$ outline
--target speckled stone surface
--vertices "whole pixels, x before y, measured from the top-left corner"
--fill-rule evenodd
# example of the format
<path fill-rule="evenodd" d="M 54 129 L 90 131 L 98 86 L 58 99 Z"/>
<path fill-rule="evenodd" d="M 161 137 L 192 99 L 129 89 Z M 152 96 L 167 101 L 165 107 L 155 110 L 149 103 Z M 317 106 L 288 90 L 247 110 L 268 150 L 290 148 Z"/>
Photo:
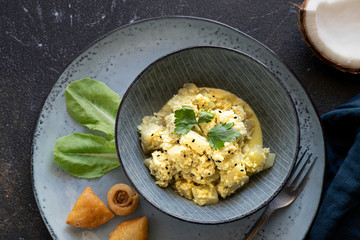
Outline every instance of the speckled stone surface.
<path fill-rule="evenodd" d="M 38 116 L 46 97 L 59 75 L 71 60 L 90 43 L 107 32 L 128 23 L 151 17 L 171 15 L 188 15 L 208 18 L 222 22 L 243 31 L 266 45 L 288 64 L 298 77 L 313 100 L 316 107 L 320 113 L 325 113 L 360 92 L 360 76 L 342 73 L 332 69 L 317 59 L 303 41 L 298 28 L 297 12 L 298 8 L 287 1 L 263 0 L 244 1 L 184 0 L 174 2 L 150 0 L 136 1 L 97 1 L 86 2 L 72 1 L 0 1 L 0 56 L 0 127 L 1 133 L 0 148 L 0 239 L 51 239 L 38 211 L 31 185 L 30 165 L 32 136 Z M 298 5 L 301 1 L 292 1 Z"/>

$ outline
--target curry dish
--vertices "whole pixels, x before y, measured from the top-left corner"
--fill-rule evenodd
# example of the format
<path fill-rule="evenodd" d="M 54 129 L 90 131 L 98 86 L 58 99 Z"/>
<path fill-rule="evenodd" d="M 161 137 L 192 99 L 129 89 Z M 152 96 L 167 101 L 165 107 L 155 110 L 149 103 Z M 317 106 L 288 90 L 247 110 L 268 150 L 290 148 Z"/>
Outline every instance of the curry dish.
<path fill-rule="evenodd" d="M 143 161 L 155 179 L 155 183 L 161 187 L 171 186 L 182 196 L 194 201 L 197 205 L 206 205 L 218 203 L 220 195 L 223 199 L 232 194 L 248 182 L 250 176 L 274 165 L 275 154 L 270 153 L 269 148 L 262 148 L 262 136 L 260 124 L 255 114 L 248 104 L 233 94 L 220 89 L 208 88 L 198 88 L 195 84 L 187 83 L 159 111 L 151 116 L 144 117 L 140 126 L 138 126 L 143 151 L 150 156 Z M 175 134 L 175 111 L 185 106 L 190 107 L 198 118 L 201 111 L 205 111 L 212 114 L 213 118 L 206 123 L 199 123 L 184 135 Z M 233 128 L 240 133 L 236 141 L 225 142 L 223 147 L 219 149 L 210 146 L 207 136 L 210 130 L 220 124 L 231 123 Z"/>

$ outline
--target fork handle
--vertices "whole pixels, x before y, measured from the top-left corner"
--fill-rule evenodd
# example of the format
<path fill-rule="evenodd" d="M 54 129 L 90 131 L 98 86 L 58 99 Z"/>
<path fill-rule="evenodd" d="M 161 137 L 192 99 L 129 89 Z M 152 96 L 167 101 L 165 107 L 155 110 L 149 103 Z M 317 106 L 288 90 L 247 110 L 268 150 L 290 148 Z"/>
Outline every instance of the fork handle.
<path fill-rule="evenodd" d="M 260 228 L 269 217 L 274 211 L 274 209 L 268 206 L 267 206 L 263 213 L 252 227 L 248 232 L 245 237 L 244 240 L 251 240 L 255 235 Z"/>

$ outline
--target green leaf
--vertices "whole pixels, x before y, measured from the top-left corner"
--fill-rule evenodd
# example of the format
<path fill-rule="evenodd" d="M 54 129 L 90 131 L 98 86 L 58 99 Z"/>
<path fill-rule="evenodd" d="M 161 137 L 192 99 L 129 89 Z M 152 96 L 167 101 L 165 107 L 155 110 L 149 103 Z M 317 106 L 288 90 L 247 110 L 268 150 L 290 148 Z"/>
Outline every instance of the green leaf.
<path fill-rule="evenodd" d="M 115 121 L 121 98 L 104 83 L 95 80 L 90 78 L 85 78 L 80 80 L 73 82 L 66 88 L 65 93 L 67 110 L 76 121 L 92 130 L 97 130 L 105 133 L 109 140 L 114 141 L 115 135 Z"/>
<path fill-rule="evenodd" d="M 242 137 L 238 130 L 230 128 L 234 126 L 234 122 L 229 122 L 227 123 L 218 125 L 209 130 L 207 137 L 210 144 L 211 148 L 220 149 L 224 146 L 224 142 L 230 142 L 235 141 L 238 137 Z"/>
<path fill-rule="evenodd" d="M 202 110 L 201 110 L 198 121 L 198 124 L 204 123 L 208 123 L 212 121 L 211 120 L 215 117 L 215 115 L 209 112 Z"/>
<path fill-rule="evenodd" d="M 116 168 L 120 165 L 116 153 L 116 148 L 114 143 L 105 139 L 105 138 L 88 134 L 72 133 L 74 134 L 59 138 L 56 143 L 53 151 L 54 155 L 54 161 L 60 165 L 64 170 L 73 175 L 80 178 L 91 178 L 100 177 L 109 171 Z"/>
<path fill-rule="evenodd" d="M 175 111 L 175 133 L 179 135 L 184 135 L 190 131 L 197 123 L 195 113 L 191 107 L 187 106 L 181 106 L 183 107 Z"/>

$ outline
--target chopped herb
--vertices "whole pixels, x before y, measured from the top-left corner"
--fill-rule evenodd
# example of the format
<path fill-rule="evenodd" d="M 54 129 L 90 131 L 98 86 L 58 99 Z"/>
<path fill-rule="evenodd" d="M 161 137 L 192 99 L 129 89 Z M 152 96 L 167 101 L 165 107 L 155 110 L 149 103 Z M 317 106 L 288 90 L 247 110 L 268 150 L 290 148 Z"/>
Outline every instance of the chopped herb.
<path fill-rule="evenodd" d="M 215 116 L 215 115 L 209 112 L 201 110 L 201 111 L 199 115 L 198 124 L 203 123 L 209 123 Z"/>
<path fill-rule="evenodd" d="M 224 146 L 224 142 L 230 142 L 235 141 L 238 137 L 242 137 L 238 130 L 230 128 L 234 126 L 234 122 L 229 122 L 227 123 L 218 125 L 209 130 L 207 137 L 210 144 L 211 148 L 220 149 Z"/>
<path fill-rule="evenodd" d="M 214 114 L 202 110 L 199 115 L 198 121 L 196 118 L 195 113 L 191 107 L 187 106 L 183 106 L 175 111 L 175 133 L 179 135 L 184 135 L 188 133 L 195 125 L 198 125 L 201 131 L 203 132 L 199 124 L 203 123 L 207 123 L 211 121 L 215 116 Z M 235 141 L 238 137 L 242 137 L 238 130 L 234 129 L 230 129 L 234 126 L 234 122 L 230 122 L 224 123 L 220 122 L 220 124 L 210 129 L 207 134 L 207 138 L 210 144 L 211 148 L 215 148 L 215 150 L 223 148 L 225 142 L 230 142 Z M 191 141 L 195 143 L 195 138 Z M 218 110 L 220 114 L 223 111 Z M 179 143 L 179 140 L 176 142 Z"/>
<path fill-rule="evenodd" d="M 191 107 L 187 106 L 181 106 L 183 107 L 175 111 L 175 133 L 179 135 L 184 135 L 190 131 L 197 123 L 195 113 Z"/>
<path fill-rule="evenodd" d="M 237 163 L 235 163 L 234 166 L 237 166 Z"/>
<path fill-rule="evenodd" d="M 207 123 L 211 121 L 214 117 L 214 114 L 211 113 L 206 111 L 201 110 L 198 120 L 196 120 L 196 118 L 195 113 L 191 107 L 187 106 L 181 106 L 183 107 L 175 111 L 175 133 L 179 135 L 184 135 L 190 131 L 195 125 L 199 125 L 201 123 Z M 202 130 L 200 126 L 199 126 L 201 130 Z"/>

